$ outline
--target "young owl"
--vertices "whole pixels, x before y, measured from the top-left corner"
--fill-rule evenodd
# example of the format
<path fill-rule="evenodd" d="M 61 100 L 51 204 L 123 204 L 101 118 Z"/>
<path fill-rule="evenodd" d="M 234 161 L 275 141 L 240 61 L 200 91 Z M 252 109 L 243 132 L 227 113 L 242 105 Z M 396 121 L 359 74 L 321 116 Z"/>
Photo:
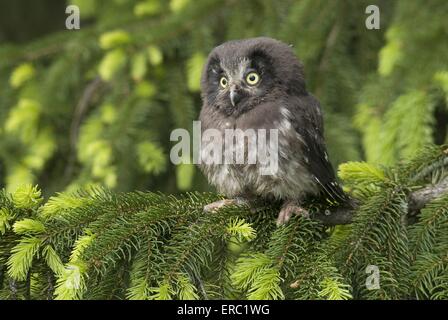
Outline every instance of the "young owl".
<path fill-rule="evenodd" d="M 285 223 L 294 214 L 307 215 L 307 211 L 301 207 L 301 203 L 307 196 L 323 196 L 339 203 L 347 201 L 347 197 L 336 180 L 333 168 L 329 161 L 323 135 L 323 120 L 319 103 L 306 89 L 302 65 L 288 45 L 274 39 L 262 37 L 227 42 L 213 49 L 209 55 L 203 71 L 201 82 L 203 104 L 200 116 L 202 133 L 208 129 L 216 129 L 222 136 L 224 142 L 225 129 L 253 129 L 258 135 L 259 129 L 277 129 L 277 144 L 278 162 L 277 169 L 271 174 L 262 174 L 260 170 L 261 163 L 201 163 L 200 167 L 210 183 L 228 198 L 208 205 L 203 209 L 207 211 L 215 210 L 225 205 L 250 201 L 255 198 L 282 200 L 283 204 L 277 219 L 277 224 Z M 202 135 L 202 150 L 210 150 L 210 145 L 217 142 Z M 223 155 L 231 147 L 236 149 L 240 146 L 223 145 Z M 243 140 L 243 147 L 248 148 L 248 141 Z M 248 150 L 244 150 L 247 159 Z M 200 154 L 204 158 L 204 151 Z"/>

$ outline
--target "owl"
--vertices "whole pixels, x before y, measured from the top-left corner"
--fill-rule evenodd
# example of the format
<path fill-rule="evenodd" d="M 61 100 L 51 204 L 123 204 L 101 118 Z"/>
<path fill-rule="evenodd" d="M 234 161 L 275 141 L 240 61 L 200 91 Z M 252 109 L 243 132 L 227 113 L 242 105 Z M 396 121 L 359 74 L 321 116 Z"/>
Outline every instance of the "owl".
<path fill-rule="evenodd" d="M 276 130 L 277 169 L 270 174 L 261 174 L 261 163 L 201 162 L 199 166 L 209 181 L 226 199 L 206 205 L 204 211 L 213 211 L 230 204 L 251 203 L 256 199 L 274 200 L 283 202 L 277 220 L 278 225 L 287 222 L 293 214 L 308 216 L 308 211 L 302 207 L 303 201 L 309 197 L 324 197 L 341 204 L 349 199 L 337 182 L 333 168 L 329 160 L 323 134 L 323 121 L 321 108 L 317 99 L 307 91 L 302 65 L 288 45 L 277 40 L 265 37 L 229 41 L 213 49 L 209 55 L 204 67 L 201 80 L 201 95 L 203 103 L 200 114 L 201 128 L 201 156 L 216 143 L 224 141 L 225 130 L 252 130 L 257 133 Z M 240 141 L 240 145 L 235 146 L 224 144 L 222 152 L 233 152 L 240 147 L 251 147 L 246 140 Z M 214 140 L 205 137 L 204 132 L 212 128 L 223 138 Z"/>

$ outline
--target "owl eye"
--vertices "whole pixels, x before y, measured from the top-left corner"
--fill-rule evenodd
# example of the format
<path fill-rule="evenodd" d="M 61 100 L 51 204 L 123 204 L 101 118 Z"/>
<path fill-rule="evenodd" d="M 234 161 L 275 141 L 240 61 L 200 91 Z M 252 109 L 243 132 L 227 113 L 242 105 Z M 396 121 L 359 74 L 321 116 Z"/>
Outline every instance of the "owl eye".
<path fill-rule="evenodd" d="M 228 81 L 226 77 L 221 77 L 220 82 L 221 87 L 226 88 L 228 84 Z"/>
<path fill-rule="evenodd" d="M 246 77 L 246 82 L 250 85 L 255 85 L 259 82 L 260 78 L 260 76 L 255 72 L 250 72 Z"/>

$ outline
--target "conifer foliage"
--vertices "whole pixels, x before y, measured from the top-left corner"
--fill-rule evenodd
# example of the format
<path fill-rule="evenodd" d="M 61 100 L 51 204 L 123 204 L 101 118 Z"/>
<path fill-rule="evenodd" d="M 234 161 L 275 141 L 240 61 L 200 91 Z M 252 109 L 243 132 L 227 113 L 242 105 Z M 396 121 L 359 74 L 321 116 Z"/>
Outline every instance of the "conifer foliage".
<path fill-rule="evenodd" d="M 81 30 L 65 30 L 63 5 L 51 5 L 52 32 L 41 35 L 34 25 L 22 30 L 28 21 L 22 18 L 16 34 L 30 34 L 30 39 L 7 43 L 14 35 L 0 28 L 0 299 L 439 299 L 448 299 L 448 62 L 448 28 L 446 22 L 447 0 L 338 0 L 249 0 L 66 0 L 80 8 Z M 324 113 L 326 139 L 331 157 L 347 192 L 356 200 L 357 207 L 338 220 L 339 213 L 321 203 L 307 203 L 313 218 L 294 217 L 287 225 L 275 227 L 278 204 L 261 203 L 254 211 L 244 206 L 224 208 L 215 214 L 203 214 L 203 206 L 222 197 L 211 190 L 193 164 L 172 165 L 168 156 L 173 143 L 168 140 L 173 129 L 182 128 L 192 131 L 192 121 L 197 119 L 201 103 L 199 83 L 203 63 L 211 49 L 225 40 L 267 35 L 290 44 L 304 66 L 308 90 L 320 100 Z M 378 5 L 381 15 L 380 30 L 368 30 L 365 26 L 367 5 Z M 15 18 L 7 9 L 0 11 L 0 22 Z M 26 10 L 32 10 L 46 1 L 28 3 Z M 13 9 L 18 1 L 0 5 Z"/>
<path fill-rule="evenodd" d="M 440 184 L 448 179 L 448 146 L 439 147 L 433 146 L 422 150 L 419 156 L 394 167 L 387 168 L 356 162 L 341 165 L 339 173 L 347 187 L 360 204 L 350 225 L 330 227 L 309 218 L 295 217 L 286 225 L 275 227 L 275 216 L 278 209 L 275 205 L 260 206 L 256 211 L 237 206 L 225 208 L 215 213 L 203 213 L 203 206 L 219 198 L 216 194 L 188 193 L 177 197 L 148 192 L 117 193 L 102 189 L 92 189 L 71 193 L 61 193 L 43 202 L 39 187 L 29 185 L 18 188 L 13 194 L 0 193 L 0 294 L 3 299 L 227 299 L 442 299 L 448 297 L 448 237 L 448 187 L 441 195 L 430 201 L 413 220 L 408 206 L 411 193 L 424 186 Z M 368 266 L 375 266 L 379 272 L 378 287 L 368 287 Z"/>

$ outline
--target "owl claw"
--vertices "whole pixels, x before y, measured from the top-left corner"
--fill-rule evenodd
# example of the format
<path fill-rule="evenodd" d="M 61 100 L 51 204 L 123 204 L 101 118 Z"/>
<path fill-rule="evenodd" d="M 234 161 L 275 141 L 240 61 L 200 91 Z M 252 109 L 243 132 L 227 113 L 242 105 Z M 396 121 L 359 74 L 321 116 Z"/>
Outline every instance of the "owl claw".
<path fill-rule="evenodd" d="M 207 213 L 217 211 L 223 207 L 233 205 L 241 205 L 248 204 L 248 203 L 245 199 L 239 198 L 238 197 L 234 199 L 225 199 L 216 201 L 211 203 L 204 206 L 203 211 Z"/>
<path fill-rule="evenodd" d="M 291 202 L 286 202 L 282 207 L 279 213 L 278 217 L 276 221 L 277 226 L 280 226 L 288 222 L 292 216 L 294 214 L 305 217 L 309 217 L 309 212 L 305 209 L 296 204 Z"/>
<path fill-rule="evenodd" d="M 237 201 L 234 199 L 224 199 L 222 200 L 216 201 L 212 203 L 208 204 L 204 206 L 203 210 L 208 213 L 217 211 L 223 207 L 226 206 L 237 204 Z"/>

